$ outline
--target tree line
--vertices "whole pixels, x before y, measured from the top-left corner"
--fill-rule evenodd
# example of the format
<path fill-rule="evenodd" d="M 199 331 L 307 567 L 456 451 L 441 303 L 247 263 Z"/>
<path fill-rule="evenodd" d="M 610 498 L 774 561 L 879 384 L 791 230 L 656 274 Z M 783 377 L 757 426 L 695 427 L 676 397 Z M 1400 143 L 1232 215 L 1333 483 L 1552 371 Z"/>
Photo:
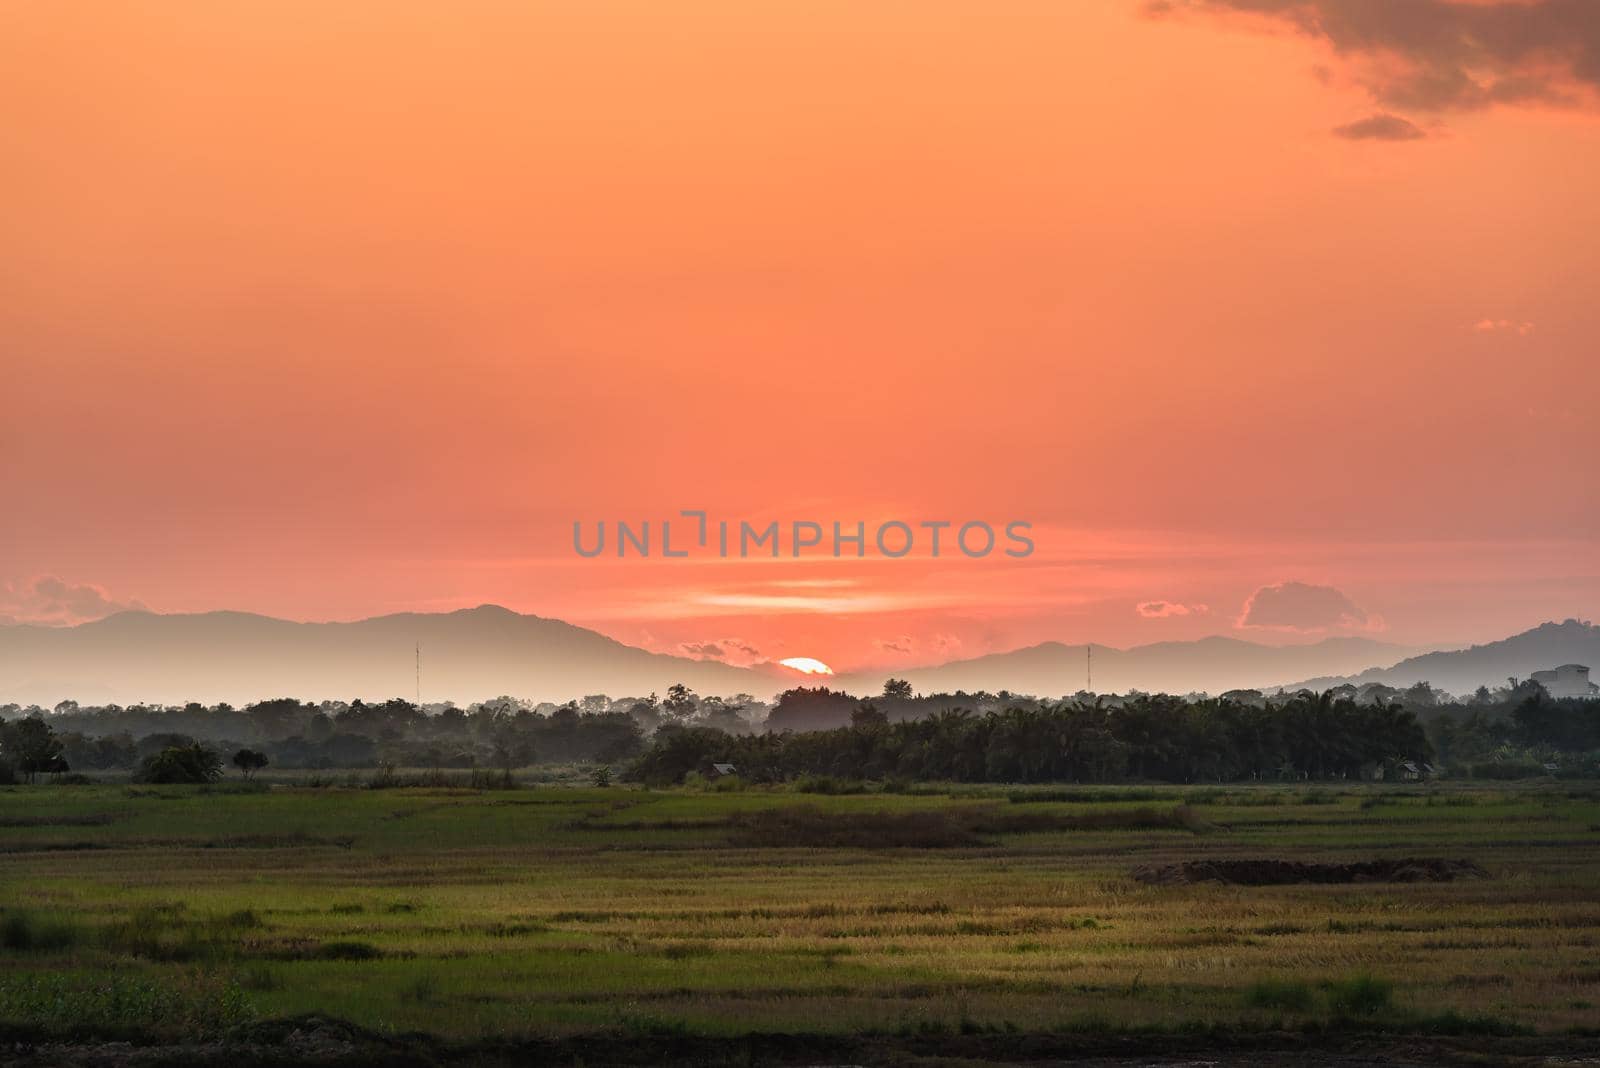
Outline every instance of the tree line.
<path fill-rule="evenodd" d="M 65 701 L 50 713 L 40 709 L 0 708 L 0 782 L 76 772 L 127 770 L 143 781 L 191 781 L 175 768 L 213 766 L 199 750 L 248 774 L 265 767 L 296 769 L 356 769 L 388 766 L 437 769 L 518 768 L 541 763 L 623 763 L 644 749 L 645 732 L 639 721 L 622 711 L 583 711 L 574 703 L 541 713 L 508 697 L 462 709 L 451 705 L 428 710 L 399 699 L 370 704 L 360 701 L 316 704 L 287 699 L 265 701 L 239 709 L 223 705 L 81 707 Z"/>
<path fill-rule="evenodd" d="M 1423 684 L 1401 691 L 1376 688 L 1364 694 L 1354 687 L 1268 696 L 1239 690 L 1215 699 L 1139 694 L 1108 698 L 1085 695 L 1053 702 L 1009 695 L 985 695 L 967 704 L 910 697 L 904 683 L 892 680 L 881 698 L 864 702 L 825 688 L 791 690 L 781 697 L 770 721 L 820 724 L 846 716 L 845 725 L 737 736 L 687 725 L 662 727 L 629 772 L 630 779 L 654 783 L 677 782 L 719 764 L 733 765 L 740 779 L 761 782 L 820 776 L 857 780 L 992 782 L 1115 782 L 1145 780 L 1182 783 L 1325 779 L 1419 779 L 1442 775 L 1502 778 L 1547 774 L 1590 777 L 1600 774 L 1600 702 L 1552 698 L 1535 682 L 1479 693 L 1460 702 Z"/>
<path fill-rule="evenodd" d="M 507 696 L 469 706 L 272 700 L 245 706 L 82 706 L 66 700 L 51 710 L 0 705 L 0 781 L 123 769 L 146 781 L 190 781 L 195 771 L 210 779 L 230 764 L 247 777 L 264 767 L 299 769 L 389 767 L 510 770 L 535 764 L 600 764 L 639 781 L 678 781 L 715 763 L 734 764 L 746 780 L 780 781 L 810 774 L 865 779 L 1033 782 L 1153 780 L 1183 782 L 1451 775 L 1593 774 L 1600 763 L 1600 701 L 1554 700 L 1536 683 L 1479 692 L 1461 701 L 1421 684 L 1402 690 L 1378 686 L 1268 695 L 1243 689 L 1217 697 L 1083 694 L 1054 701 L 1003 692 L 915 695 L 903 680 L 892 680 L 870 701 L 823 687 L 790 689 L 769 707 L 749 697 L 702 697 L 677 684 L 663 696 L 616 699 L 596 695 L 562 705 L 533 705 Z"/>

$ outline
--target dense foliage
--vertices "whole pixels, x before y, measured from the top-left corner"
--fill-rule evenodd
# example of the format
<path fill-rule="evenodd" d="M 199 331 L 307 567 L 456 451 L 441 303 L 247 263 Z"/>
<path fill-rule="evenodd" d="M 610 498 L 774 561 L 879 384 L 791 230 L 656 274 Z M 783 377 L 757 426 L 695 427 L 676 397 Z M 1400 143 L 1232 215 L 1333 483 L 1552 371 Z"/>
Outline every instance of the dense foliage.
<path fill-rule="evenodd" d="M 199 743 L 169 747 L 144 759 L 135 777 L 136 781 L 154 784 L 203 784 L 216 781 L 222 775 L 222 760 L 215 751 Z"/>
<path fill-rule="evenodd" d="M 1600 770 L 1600 702 L 1552 698 L 1535 682 L 1454 699 L 1423 684 L 1404 690 L 1375 686 L 1289 694 L 1232 691 L 1219 697 L 1085 694 L 1055 702 L 1006 693 L 912 695 L 905 683 L 893 679 L 882 695 L 866 703 L 840 690 L 796 688 L 781 695 L 762 724 L 754 719 L 767 708 L 745 694 L 734 700 L 702 697 L 675 685 L 663 699 L 590 697 L 561 706 L 534 706 L 505 697 L 463 709 L 447 704 L 422 708 L 399 698 L 381 703 L 272 700 L 249 706 L 85 707 L 65 701 L 52 712 L 0 705 L 0 782 L 73 772 L 129 770 L 152 781 L 190 781 L 199 751 L 236 754 L 231 763 L 247 776 L 262 768 L 493 768 L 500 772 L 541 762 L 614 765 L 634 780 L 668 783 L 730 763 L 746 781 L 781 781 L 809 775 L 854 779 L 1037 782 L 1167 781 L 1188 782 L 1451 775 L 1496 778 L 1593 775 Z"/>
<path fill-rule="evenodd" d="M 1372 776 L 1406 762 L 1426 762 L 1433 752 L 1416 715 L 1398 704 L 1368 704 L 1309 693 L 1276 707 L 1217 698 L 1192 702 L 1169 696 L 1141 696 L 1112 708 L 1101 702 L 1075 700 L 975 714 L 961 709 L 893 723 L 870 702 L 857 708 L 850 726 L 831 730 L 736 737 L 703 728 L 664 727 L 631 772 L 635 778 L 653 782 L 676 781 L 713 763 L 732 763 L 742 778 L 766 782 L 813 774 L 855 779 L 1029 782 L 1103 782 L 1136 779 L 1181 782 Z"/>
<path fill-rule="evenodd" d="M 82 707 L 65 701 L 51 714 L 37 709 L 0 708 L 0 719 L 12 718 L 5 731 L 35 732 L 47 726 L 61 757 L 77 772 L 135 768 L 167 749 L 201 742 L 225 753 L 250 752 L 250 767 L 235 763 L 243 774 L 265 766 L 290 769 L 373 768 L 385 765 L 432 768 L 520 767 L 543 762 L 622 762 L 641 750 L 645 733 L 637 719 L 622 711 L 583 712 L 575 704 L 538 712 L 508 697 L 463 709 L 448 705 L 427 710 L 399 699 L 372 705 L 361 701 L 310 703 L 286 699 L 266 701 L 240 709 L 224 705 Z M 0 735 L 0 764 L 18 765 L 6 755 L 12 749 Z"/>
<path fill-rule="evenodd" d="M 0 722 L 0 765 L 6 779 L 12 778 L 20 773 L 28 782 L 32 782 L 40 772 L 64 772 L 69 767 L 63 757 L 63 745 L 48 725 L 39 717 L 30 717 L 11 723 Z"/>

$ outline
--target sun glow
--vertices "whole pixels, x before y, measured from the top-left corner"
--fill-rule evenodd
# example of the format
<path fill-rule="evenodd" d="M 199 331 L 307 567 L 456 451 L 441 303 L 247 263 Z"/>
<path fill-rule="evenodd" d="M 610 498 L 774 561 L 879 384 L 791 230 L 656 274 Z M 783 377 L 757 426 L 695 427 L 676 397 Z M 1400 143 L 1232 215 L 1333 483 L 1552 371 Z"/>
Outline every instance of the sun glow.
<path fill-rule="evenodd" d="M 828 665 L 816 659 L 808 657 L 793 657 L 779 661 L 782 665 L 807 674 L 830 675 L 835 674 Z"/>

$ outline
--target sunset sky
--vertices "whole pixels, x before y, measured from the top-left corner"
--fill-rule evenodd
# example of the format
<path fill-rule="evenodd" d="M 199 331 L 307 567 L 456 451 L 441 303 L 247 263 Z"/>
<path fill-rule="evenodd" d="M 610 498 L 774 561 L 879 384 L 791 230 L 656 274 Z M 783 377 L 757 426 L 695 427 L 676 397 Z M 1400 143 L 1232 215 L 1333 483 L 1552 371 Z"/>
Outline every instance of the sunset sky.
<path fill-rule="evenodd" d="M 1055 639 L 1125 645 L 1222 633 L 1273 643 L 1352 633 L 1413 645 L 1490 640 L 1553 618 L 1592 617 L 1600 594 L 1600 5 L 1581 0 L 1172 0 L 821 2 L 159 0 L 6 5 L 0 22 L 0 618 L 70 624 L 132 603 L 165 613 L 229 608 L 318 621 L 493 603 L 594 627 L 631 644 L 745 662 L 805 655 L 843 669 L 921 664 Z M 572 523 L 660 521 L 696 507 L 728 520 L 1032 522 L 1031 558 L 578 559 Z"/>

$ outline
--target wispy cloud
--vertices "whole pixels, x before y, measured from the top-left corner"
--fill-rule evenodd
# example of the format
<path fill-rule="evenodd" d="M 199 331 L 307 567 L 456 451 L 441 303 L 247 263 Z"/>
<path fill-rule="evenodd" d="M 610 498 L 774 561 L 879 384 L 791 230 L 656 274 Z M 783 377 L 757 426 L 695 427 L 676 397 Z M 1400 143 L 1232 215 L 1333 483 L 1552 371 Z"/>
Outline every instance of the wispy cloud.
<path fill-rule="evenodd" d="M 763 658 L 761 651 L 753 645 L 738 638 L 723 638 L 707 641 L 692 641 L 679 643 L 679 652 L 696 659 L 714 660 L 741 666 L 760 662 Z"/>
<path fill-rule="evenodd" d="M 1481 333 L 1514 333 L 1520 336 L 1527 336 L 1535 331 L 1535 323 L 1528 321 L 1519 321 L 1504 319 L 1483 318 L 1472 325 L 1473 331 Z"/>
<path fill-rule="evenodd" d="M 774 588 L 783 589 L 838 589 L 854 587 L 860 585 L 859 580 L 844 578 L 811 578 L 809 579 L 786 579 L 770 581 L 767 585 Z"/>
<path fill-rule="evenodd" d="M 1138 614 L 1146 618 L 1162 618 L 1209 614 L 1209 607 L 1204 604 L 1186 604 L 1161 600 L 1141 602 L 1136 607 Z"/>
<path fill-rule="evenodd" d="M 839 596 L 809 596 L 796 594 L 736 593 L 704 593 L 691 596 L 691 606 L 707 612 L 882 612 L 917 607 L 919 599 L 901 594 L 885 593 Z"/>

